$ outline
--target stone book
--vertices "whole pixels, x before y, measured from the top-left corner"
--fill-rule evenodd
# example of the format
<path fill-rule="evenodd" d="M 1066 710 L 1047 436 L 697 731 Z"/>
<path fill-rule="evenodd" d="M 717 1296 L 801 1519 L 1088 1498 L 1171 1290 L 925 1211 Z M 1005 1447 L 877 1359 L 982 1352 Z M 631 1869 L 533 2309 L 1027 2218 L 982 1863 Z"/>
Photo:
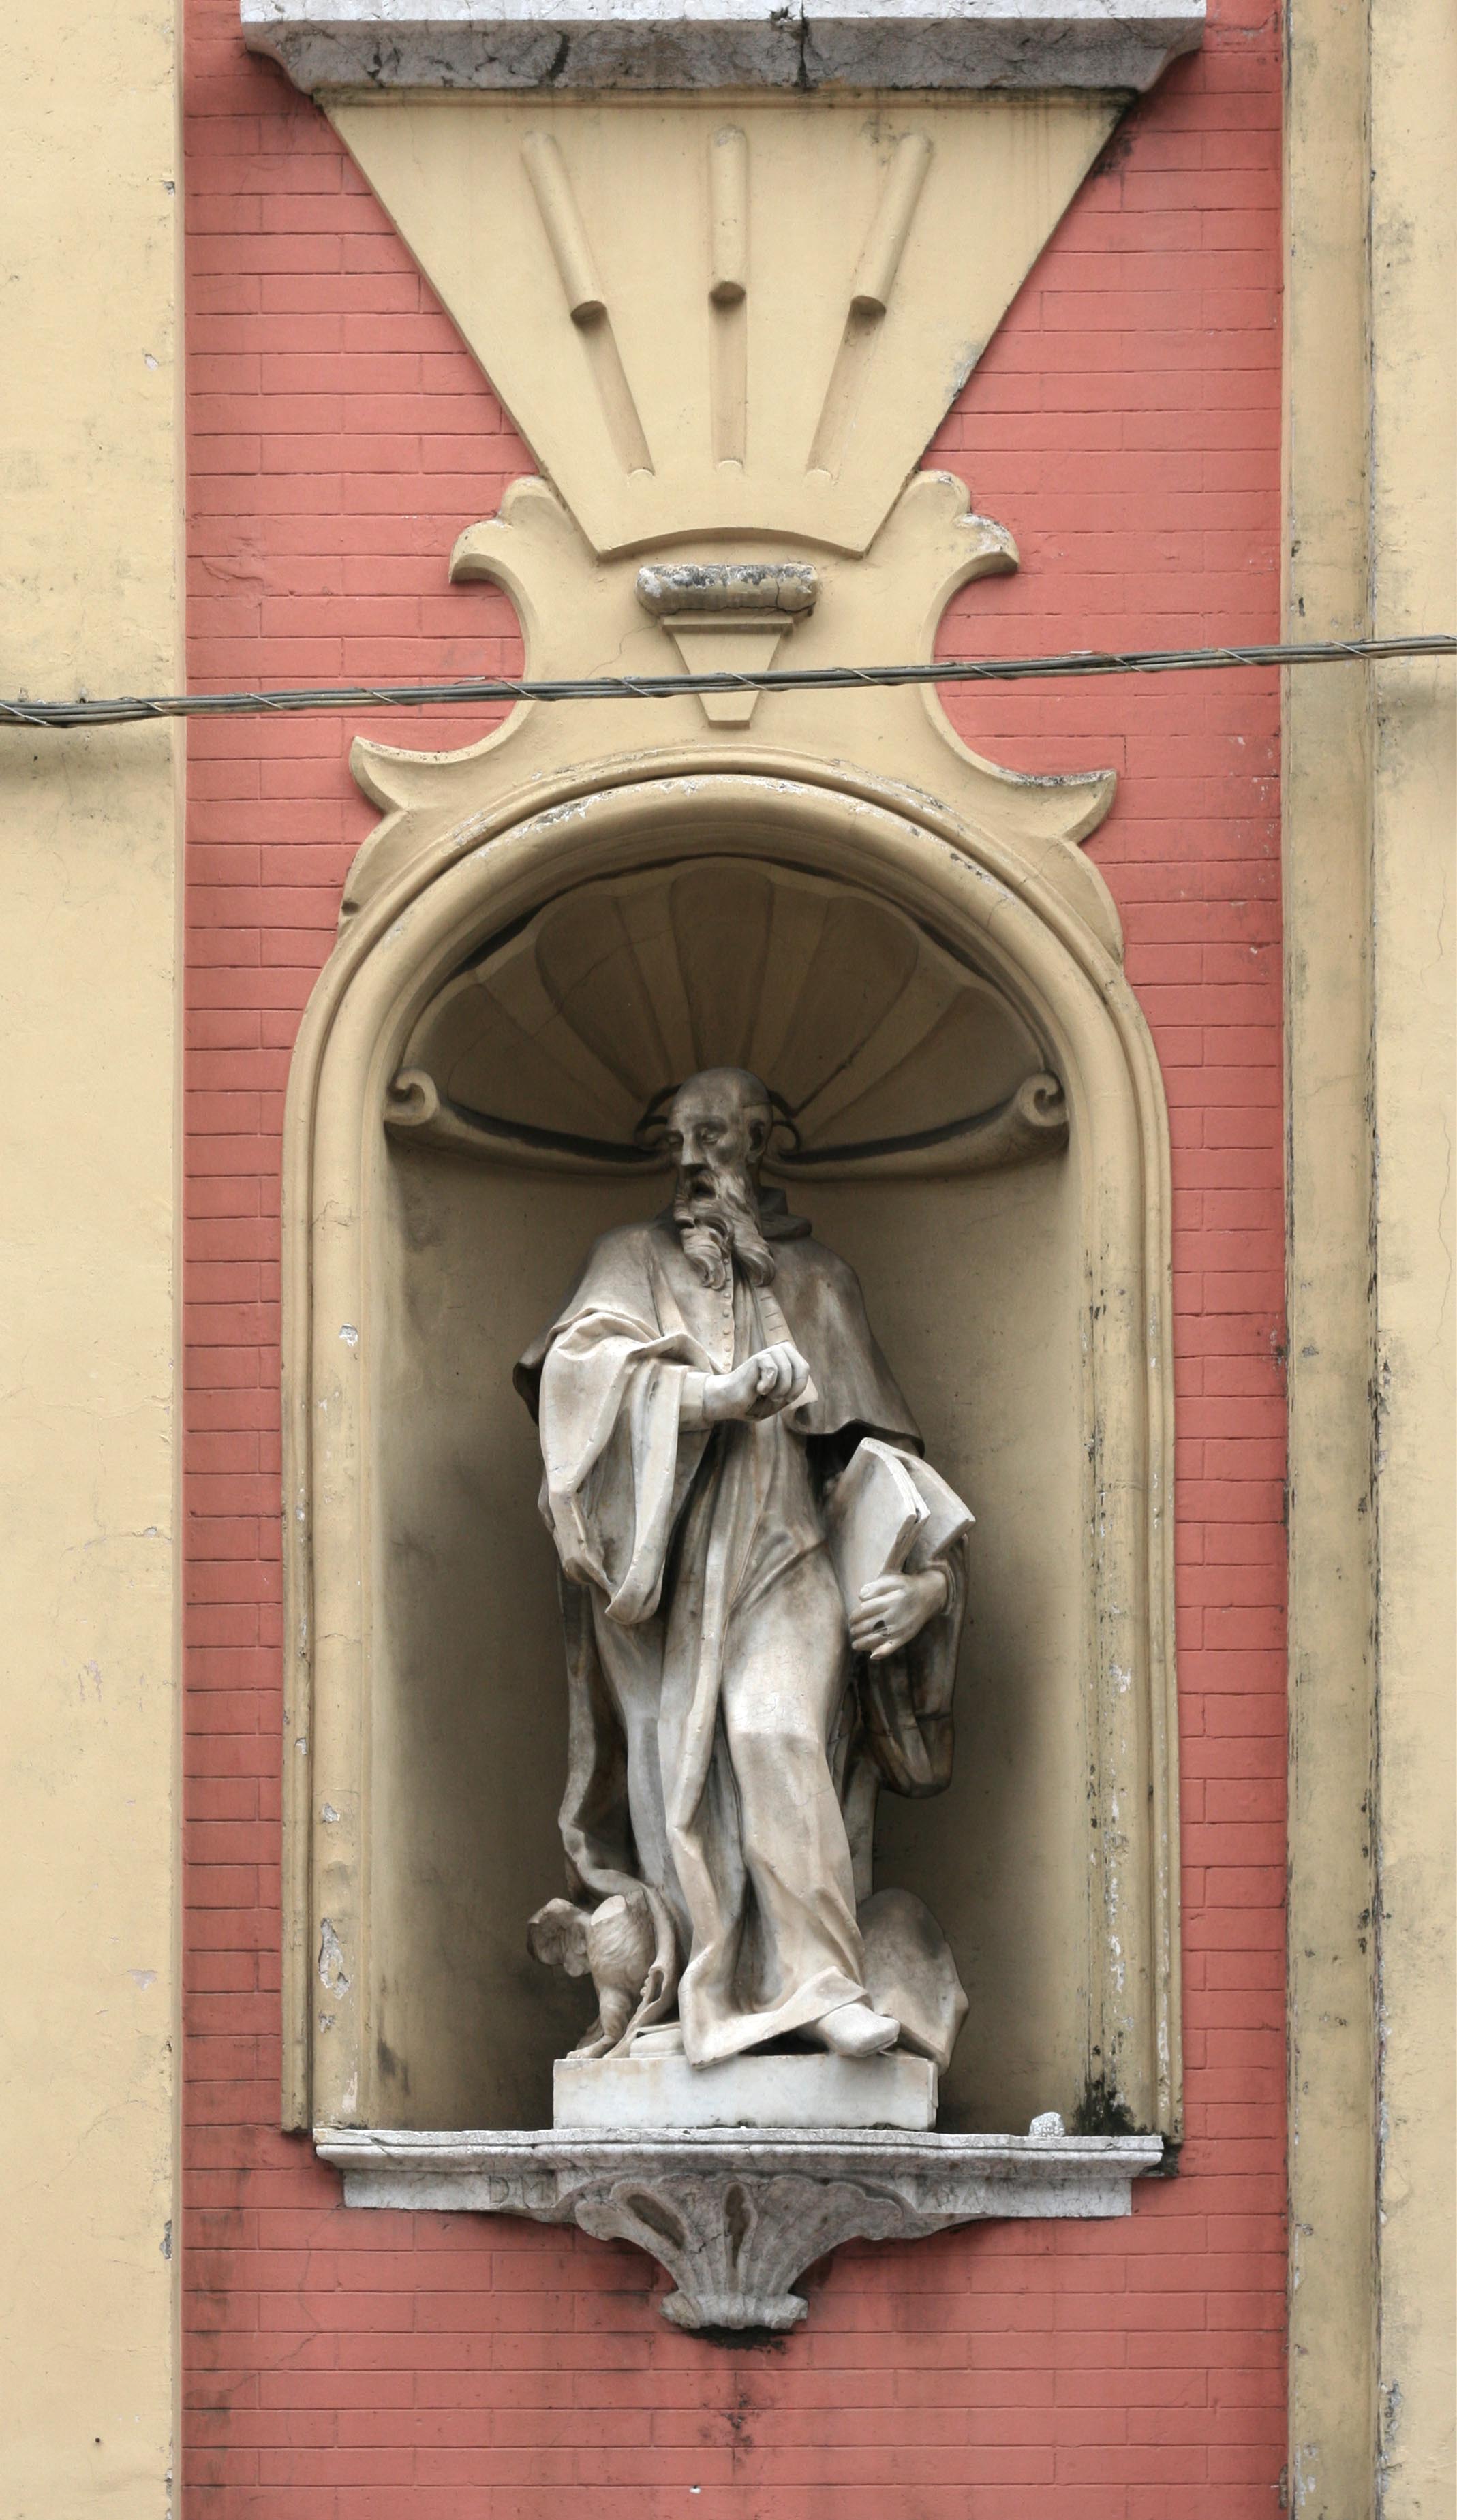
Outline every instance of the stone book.
<path fill-rule="evenodd" d="M 917 1571 L 944 1557 L 975 1524 L 975 1516 L 945 1479 L 931 1463 L 917 1457 L 896 1456 L 912 1481 L 926 1513 L 913 1537 L 907 1561 Z"/>
<path fill-rule="evenodd" d="M 862 1586 L 910 1566 L 917 1571 L 941 1558 L 974 1524 L 975 1517 L 941 1475 L 929 1464 L 875 1438 L 864 1438 L 829 1496 L 826 1519 L 827 1539 L 848 1617 L 858 1608 Z"/>
<path fill-rule="evenodd" d="M 827 1505 L 826 1535 L 847 1615 L 852 1617 L 860 1606 L 862 1588 L 882 1577 L 903 1570 L 922 1526 L 931 1519 L 906 1457 L 877 1438 L 864 1438 L 835 1485 Z"/>

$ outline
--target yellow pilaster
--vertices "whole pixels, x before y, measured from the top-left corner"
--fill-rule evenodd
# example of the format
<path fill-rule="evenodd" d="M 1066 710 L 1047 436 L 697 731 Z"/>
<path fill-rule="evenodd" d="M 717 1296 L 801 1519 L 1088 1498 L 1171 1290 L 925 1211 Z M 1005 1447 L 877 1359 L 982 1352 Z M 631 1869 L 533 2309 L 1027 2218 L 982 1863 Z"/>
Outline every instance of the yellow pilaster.
<path fill-rule="evenodd" d="M 1453 877 L 1457 869 L 1457 690 L 1451 666 L 1398 663 L 1288 677 L 1284 765 L 1289 1123 L 1291 1482 L 1291 2508 L 1310 2520 L 1446 2513 L 1452 2508 L 1452 1951 L 1454 1394 L 1452 1268 Z M 1287 153 L 1287 626 L 1292 639 L 1449 629 L 1457 615 L 1452 424 L 1457 402 L 1456 234 L 1448 170 L 1457 145 L 1457 29 L 1447 0 L 1290 0 Z"/>
<path fill-rule="evenodd" d="M 8 2514 L 159 2520 L 174 2505 L 177 2092 L 176 1043 L 179 745 L 164 728 L 94 734 L 0 731 L 0 852 L 3 856 L 0 1306 L 0 1678 L 6 1776 L 0 1891 L 6 2027 L 0 2080 L 6 2169 L 0 2274 L 0 2502 Z M 151 0 L 13 0 L 4 20 L 0 158 L 5 167 L 4 393 L 0 397 L 0 684 L 38 695 L 180 687 L 179 184 L 175 13 Z"/>

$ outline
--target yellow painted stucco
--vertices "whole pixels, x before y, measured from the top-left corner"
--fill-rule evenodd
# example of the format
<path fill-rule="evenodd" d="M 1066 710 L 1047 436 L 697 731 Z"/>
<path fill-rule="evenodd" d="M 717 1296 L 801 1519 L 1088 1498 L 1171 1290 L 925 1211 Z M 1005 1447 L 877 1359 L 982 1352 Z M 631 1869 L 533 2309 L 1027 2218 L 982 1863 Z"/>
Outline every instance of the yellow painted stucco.
<path fill-rule="evenodd" d="M 1457 679 L 1453 667 L 1406 661 L 1288 676 L 1284 771 L 1290 1168 L 1291 1593 L 1291 2507 L 1310 2520 L 1435 2520 L 1453 2509 L 1453 2260 L 1454 1360 L 1452 1175 L 1457 822 Z M 1452 164 L 1457 149 L 1457 24 L 1447 0 L 1292 0 L 1287 174 L 1288 636 L 1319 639 L 1457 627 L 1457 312 Z"/>
<path fill-rule="evenodd" d="M 0 1634 L 6 1780 L 0 1890 L 5 1988 L 0 2088 L 6 2165 L 0 2277 L 0 2509 L 11 2520 L 75 2520 L 102 2507 L 122 2520 L 159 2520 L 174 2504 L 177 2039 L 176 1091 L 178 743 L 164 728 L 91 735 L 0 731 L 0 831 L 5 907 L 0 1002 L 5 1086 L 0 1132 L 0 1517 L 4 1530 Z M 150 0 L 14 0 L 5 14 L 0 156 L 5 167 L 5 387 L 0 399 L 0 545 L 6 588 L 0 677 L 8 693 L 177 689 L 180 673 L 179 200 L 174 16 Z"/>
<path fill-rule="evenodd" d="M 1457 2161 L 1453 2146 L 1457 1949 L 1454 1912 L 1457 1796 L 1457 1508 L 1453 1147 L 1457 1027 L 1457 673 L 1403 662 L 1378 671 L 1372 695 L 1375 1263 L 1375 1441 L 1377 1552 L 1379 2181 L 1378 2485 L 1384 2520 L 1433 2520 L 1456 2501 L 1454 2257 L 1457 2252 Z M 1457 626 L 1457 19 L 1448 0 L 1374 0 L 1371 89 L 1373 426 L 1371 486 L 1374 632 Z"/>

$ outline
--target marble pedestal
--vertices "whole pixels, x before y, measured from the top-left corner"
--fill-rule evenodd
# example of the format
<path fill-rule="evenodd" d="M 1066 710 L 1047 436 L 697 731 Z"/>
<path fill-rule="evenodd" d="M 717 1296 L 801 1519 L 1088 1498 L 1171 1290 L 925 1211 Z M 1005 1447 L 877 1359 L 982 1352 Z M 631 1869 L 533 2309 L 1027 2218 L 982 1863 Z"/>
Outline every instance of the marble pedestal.
<path fill-rule="evenodd" d="M 554 2068 L 554 2124 L 558 2129 L 776 2128 L 932 2130 L 935 2118 L 938 2075 L 927 2058 L 898 2052 L 853 2061 L 831 2054 L 749 2054 L 699 2068 L 680 2055 L 612 2058 L 569 2057 Z"/>

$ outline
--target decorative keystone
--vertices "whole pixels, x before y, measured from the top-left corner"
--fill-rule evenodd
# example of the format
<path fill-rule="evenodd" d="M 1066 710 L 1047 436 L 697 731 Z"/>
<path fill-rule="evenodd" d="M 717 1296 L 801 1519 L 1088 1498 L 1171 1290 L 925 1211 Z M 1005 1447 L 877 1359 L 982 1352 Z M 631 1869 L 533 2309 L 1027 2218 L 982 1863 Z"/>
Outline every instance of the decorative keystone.
<path fill-rule="evenodd" d="M 815 608 L 820 582 L 814 567 L 798 562 L 648 564 L 637 571 L 637 600 L 672 638 L 687 672 L 694 674 L 724 672 L 760 673 L 771 669 L 781 639 Z M 760 693 L 753 687 L 698 696 L 706 720 L 715 725 L 747 727 L 751 721 Z"/>
<path fill-rule="evenodd" d="M 817 570 L 803 562 L 763 562 L 730 563 L 695 562 L 680 564 L 651 564 L 639 568 L 635 585 L 640 605 L 655 617 L 751 612 L 800 617 L 813 609 L 821 587 Z"/>

